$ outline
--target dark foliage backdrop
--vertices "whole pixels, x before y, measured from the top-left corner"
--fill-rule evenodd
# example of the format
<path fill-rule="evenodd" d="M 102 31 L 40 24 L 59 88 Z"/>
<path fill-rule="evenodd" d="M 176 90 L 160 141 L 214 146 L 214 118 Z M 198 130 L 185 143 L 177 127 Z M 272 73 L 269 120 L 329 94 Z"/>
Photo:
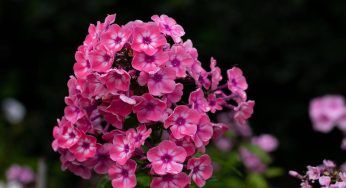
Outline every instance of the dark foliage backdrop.
<path fill-rule="evenodd" d="M 58 155 L 52 152 L 50 145 L 52 128 L 56 121 L 63 113 L 64 103 L 63 99 L 67 92 L 66 82 L 72 73 L 75 50 L 85 37 L 89 23 L 94 23 L 98 20 L 103 20 L 106 14 L 117 13 L 117 23 L 123 23 L 136 19 L 149 20 L 152 14 L 166 14 L 174 18 L 184 27 L 187 34 L 184 39 L 191 38 L 199 51 L 202 62 L 209 61 L 210 56 L 215 57 L 222 68 L 228 68 L 236 64 L 244 70 L 250 86 L 249 97 L 256 100 L 255 114 L 251 120 L 251 124 L 256 133 L 266 132 L 276 135 L 280 142 L 280 148 L 274 155 L 274 164 L 283 168 L 303 170 L 304 166 L 310 163 L 318 163 L 325 158 L 335 159 L 339 164 L 345 161 L 345 153 L 341 152 L 339 144 L 342 136 L 337 130 L 327 135 L 314 132 L 309 121 L 307 108 L 311 98 L 328 93 L 346 94 L 346 79 L 345 75 L 346 61 L 346 0 L 325 1 L 321 0 L 251 1 L 220 0 L 216 1 L 206 0 L 171 0 L 161 1 L 149 0 L 143 1 L 93 0 L 52 1 L 40 0 L 1 0 L 0 5 L 0 98 L 15 97 L 24 103 L 28 111 L 25 121 L 13 131 L 9 131 L 10 125 L 0 123 L 0 170 L 1 174 L 7 166 L 16 161 L 22 161 L 40 156 L 58 161 Z M 61 187 L 75 185 L 82 185 L 77 177 L 61 172 L 56 164 L 49 163 L 51 182 L 51 187 Z M 286 176 L 270 180 L 274 187 L 292 187 L 298 182 Z"/>

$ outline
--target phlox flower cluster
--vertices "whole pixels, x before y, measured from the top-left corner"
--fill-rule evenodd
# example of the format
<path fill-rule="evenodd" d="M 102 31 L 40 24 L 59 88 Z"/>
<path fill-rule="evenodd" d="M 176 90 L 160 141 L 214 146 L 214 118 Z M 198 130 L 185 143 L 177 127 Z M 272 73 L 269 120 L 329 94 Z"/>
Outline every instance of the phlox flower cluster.
<path fill-rule="evenodd" d="M 14 164 L 8 168 L 6 172 L 6 176 L 7 182 L 16 182 L 15 184 L 19 186 L 26 185 L 27 185 L 34 182 L 35 180 L 35 174 L 30 167 L 20 166 L 16 164 Z"/>
<path fill-rule="evenodd" d="M 234 110 L 229 112 L 225 112 L 219 113 L 218 118 L 218 122 L 224 126 L 224 129 L 228 129 L 228 134 L 223 135 L 215 138 L 214 142 L 217 148 L 222 152 L 237 151 L 240 160 L 247 170 L 251 172 L 262 173 L 266 171 L 267 169 L 268 162 L 264 161 L 253 151 L 250 149 L 255 147 L 260 149 L 262 153 L 263 151 L 270 158 L 270 153 L 275 151 L 279 147 L 279 142 L 276 137 L 270 134 L 262 134 L 257 136 L 253 135 L 252 130 L 248 123 L 249 122 L 240 122 L 235 120 L 234 114 Z"/>
<path fill-rule="evenodd" d="M 242 125 L 252 114 L 254 101 L 248 101 L 246 96 L 247 82 L 241 70 L 235 66 L 227 71 L 227 75 L 225 80 L 215 59 L 211 58 L 210 66 L 206 70 L 198 59 L 198 52 L 189 39 L 185 41 L 181 38 L 185 33 L 183 28 L 172 18 L 165 15 L 157 16 L 152 16 L 152 21 L 146 22 L 136 20 L 123 25 L 114 24 L 115 15 L 108 15 L 104 22 L 99 22 L 95 25 L 91 24 L 83 44 L 79 46 L 75 55 L 74 74 L 67 82 L 69 93 L 65 100 L 66 105 L 63 117 L 59 119 L 53 131 L 54 140 L 52 144 L 53 149 L 60 154 L 62 169 L 66 169 L 83 178 L 88 179 L 94 174 L 108 175 L 114 187 L 120 188 L 125 187 L 129 188 L 137 186 L 136 173 L 143 172 L 151 178 L 151 188 L 168 187 L 186 187 L 193 183 L 202 188 L 213 173 L 212 160 L 206 152 L 206 147 L 213 137 L 220 135 L 225 130 L 223 124 L 212 122 L 210 116 L 225 109 L 233 111 L 235 121 Z"/>
<path fill-rule="evenodd" d="M 346 186 L 346 171 L 342 168 L 337 167 L 335 163 L 332 161 L 328 160 L 324 160 L 322 165 L 314 166 L 307 166 L 307 171 L 303 174 L 299 174 L 298 172 L 294 171 L 289 171 L 289 174 L 294 177 L 299 179 L 301 182 L 300 187 L 303 188 L 311 188 L 315 187 L 330 188 L 345 188 Z"/>
<path fill-rule="evenodd" d="M 318 97 L 314 99 L 310 102 L 309 114 L 315 130 L 323 133 L 327 133 L 331 131 L 335 126 L 344 133 L 346 133 L 346 108 L 345 97 L 338 95 L 325 95 L 327 96 Z M 342 149 L 346 150 L 346 138 L 344 138 L 341 145 Z"/>

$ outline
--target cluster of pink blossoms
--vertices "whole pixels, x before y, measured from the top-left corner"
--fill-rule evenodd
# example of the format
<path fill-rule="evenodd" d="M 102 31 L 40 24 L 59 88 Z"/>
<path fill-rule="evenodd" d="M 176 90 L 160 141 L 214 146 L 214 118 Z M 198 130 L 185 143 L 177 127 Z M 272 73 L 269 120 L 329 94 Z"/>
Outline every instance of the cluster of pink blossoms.
<path fill-rule="evenodd" d="M 339 128 L 342 132 L 346 133 L 346 105 L 345 100 L 343 96 L 335 95 L 328 95 L 316 98 L 311 101 L 309 110 L 310 116 L 313 126 L 315 130 L 323 133 L 327 133 L 331 131 L 335 127 Z M 341 145 L 342 149 L 346 150 L 346 138 L 344 138 Z"/>
<path fill-rule="evenodd" d="M 74 74 L 68 82 L 69 95 L 65 99 L 66 106 L 63 117 L 59 120 L 53 131 L 54 140 L 52 146 L 55 151 L 59 152 L 63 170 L 67 169 L 82 178 L 89 179 L 93 172 L 100 174 L 108 174 L 113 186 L 118 188 L 125 187 L 129 188 L 137 186 L 136 171 L 144 172 L 152 178 L 151 187 L 155 188 L 164 187 L 186 187 L 193 182 L 199 187 L 203 187 L 212 174 L 213 170 L 211 158 L 205 152 L 205 148 L 213 137 L 220 135 L 226 129 L 223 124 L 211 122 L 209 116 L 224 109 L 233 111 L 235 120 L 241 124 L 245 122 L 251 115 L 253 111 L 254 101 L 248 101 L 245 91 L 248 86 L 241 70 L 235 67 L 227 71 L 227 81 L 222 81 L 221 69 L 216 65 L 216 60 L 211 59 L 209 71 L 205 70 L 198 59 L 198 54 L 190 40 L 184 41 L 181 38 L 185 33 L 182 27 L 171 18 L 165 15 L 153 16 L 151 22 L 133 21 L 123 25 L 114 24 L 115 15 L 109 15 L 103 23 L 99 22 L 95 25 L 91 24 L 86 38 L 75 54 Z"/>
<path fill-rule="evenodd" d="M 6 172 L 6 177 L 8 182 L 16 182 L 25 185 L 25 184 L 29 184 L 35 181 L 35 175 L 31 168 L 17 165 L 18 164 L 14 164 L 8 168 Z"/>
<path fill-rule="evenodd" d="M 302 175 L 295 171 L 289 171 L 290 175 L 301 180 L 301 185 L 300 183 L 301 188 L 311 188 L 315 187 L 330 188 L 346 188 L 346 172 L 342 167 L 338 168 L 334 162 L 329 160 L 324 160 L 322 165 L 316 166 L 307 166 L 307 170 L 305 174 L 303 175 Z"/>
<path fill-rule="evenodd" d="M 225 112 L 219 113 L 218 117 L 218 121 L 228 128 L 228 132 L 233 136 L 227 138 L 227 135 L 217 137 L 214 141 L 215 144 L 218 149 L 224 152 L 232 151 L 236 150 L 240 157 L 240 163 L 241 161 L 248 171 L 262 173 L 267 169 L 267 164 L 258 156 L 249 149 L 246 145 L 250 145 L 255 146 L 259 148 L 269 156 L 270 153 L 275 151 L 279 147 L 279 142 L 276 137 L 270 134 L 263 134 L 256 136 L 253 135 L 252 130 L 248 123 L 244 122 L 240 123 L 234 119 L 234 110 L 229 112 Z"/>

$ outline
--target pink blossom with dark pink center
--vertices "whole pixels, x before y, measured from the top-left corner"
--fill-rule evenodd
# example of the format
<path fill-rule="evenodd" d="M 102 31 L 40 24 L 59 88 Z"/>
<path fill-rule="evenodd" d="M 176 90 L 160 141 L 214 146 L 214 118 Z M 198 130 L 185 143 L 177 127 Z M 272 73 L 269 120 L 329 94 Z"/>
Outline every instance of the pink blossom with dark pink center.
<path fill-rule="evenodd" d="M 151 134 L 152 130 L 151 128 L 147 129 L 148 128 L 144 125 L 139 125 L 135 131 L 135 129 L 131 129 L 127 131 L 131 138 L 134 142 L 134 144 L 133 142 L 135 148 L 142 147 L 140 146 L 144 145 L 145 141 Z"/>
<path fill-rule="evenodd" d="M 174 19 L 165 15 L 157 16 L 159 15 L 154 15 L 150 18 L 160 27 L 160 31 L 166 35 L 167 35 L 171 36 L 175 43 L 178 43 L 182 41 L 181 38 L 185 33 L 183 28 L 179 25 L 178 25 Z"/>
<path fill-rule="evenodd" d="M 79 162 L 81 162 L 85 161 L 90 158 L 95 156 L 97 147 L 96 146 L 97 139 L 95 137 L 88 135 L 82 135 L 76 144 L 73 145 L 70 149 L 70 150 L 74 155 Z"/>
<path fill-rule="evenodd" d="M 197 129 L 197 125 L 200 118 L 200 113 L 196 111 L 191 109 L 184 105 L 180 105 L 175 108 L 172 114 L 168 117 L 164 123 L 164 126 L 166 129 L 170 127 L 170 129 L 174 138 L 179 139 L 183 138 L 185 136 L 192 136 L 196 133 Z"/>
<path fill-rule="evenodd" d="M 88 56 L 86 51 L 85 53 L 85 47 L 83 46 L 81 46 L 75 54 L 75 58 L 76 62 L 73 67 L 74 72 L 77 78 L 85 79 L 87 75 L 89 75 L 90 74 L 92 70 L 91 69 L 91 65 Z"/>
<path fill-rule="evenodd" d="M 307 174 L 309 179 L 312 180 L 317 180 L 319 179 L 321 174 L 321 170 L 320 167 L 318 167 L 308 166 L 307 169 L 308 169 Z"/>
<path fill-rule="evenodd" d="M 169 52 L 169 61 L 165 64 L 167 65 L 165 66 L 172 67 L 176 73 L 176 76 L 179 77 L 185 77 L 186 75 L 186 71 L 191 67 L 194 62 L 194 61 L 191 56 L 187 53 L 183 47 L 184 46 L 178 45 L 173 45 Z"/>
<path fill-rule="evenodd" d="M 137 116 L 138 121 L 142 123 L 148 122 L 151 121 L 160 121 L 162 117 L 161 117 L 163 113 L 164 113 L 166 108 L 166 104 L 162 101 L 158 99 L 147 93 L 145 93 L 140 97 L 136 97 L 137 104 L 133 107 L 133 111 Z"/>
<path fill-rule="evenodd" d="M 183 167 L 183 164 L 182 164 L 185 160 L 187 155 L 185 149 L 182 147 L 178 146 L 172 141 L 164 140 L 157 146 L 150 149 L 147 153 L 147 157 L 148 159 L 151 163 L 152 168 L 156 174 L 163 175 L 168 174 L 166 173 L 173 174 L 177 174 L 181 172 Z"/>
<path fill-rule="evenodd" d="M 222 80 L 221 70 L 220 68 L 216 66 L 216 60 L 213 58 L 211 58 L 210 62 L 210 66 L 211 72 L 210 70 L 211 78 L 211 89 L 213 90 L 217 89 L 218 86 L 220 81 Z"/>
<path fill-rule="evenodd" d="M 210 157 L 206 154 L 205 154 L 198 158 L 190 158 L 187 164 L 187 169 L 191 170 L 190 174 L 189 175 L 196 184 L 199 187 L 203 187 L 205 184 L 207 179 L 211 178 L 211 177 L 213 173 L 213 168 Z"/>
<path fill-rule="evenodd" d="M 158 50 L 155 54 L 151 55 L 147 55 L 146 53 L 140 52 L 134 52 L 134 56 L 132 62 L 132 64 L 133 68 L 139 71 L 143 71 L 150 74 L 153 74 L 159 71 L 160 70 L 160 66 L 167 62 L 169 57 L 168 58 L 168 54 L 164 51 L 162 50 Z"/>
<path fill-rule="evenodd" d="M 143 86 L 147 84 L 150 95 L 151 94 L 155 96 L 160 96 L 163 94 L 171 93 L 174 91 L 176 83 L 174 81 L 176 77 L 175 75 L 175 71 L 171 68 L 162 68 L 161 70 L 153 74 L 149 74 L 144 72 L 141 72 L 139 77 L 138 80 L 139 84 Z"/>
<path fill-rule="evenodd" d="M 108 173 L 112 182 L 112 186 L 118 188 L 132 188 L 136 186 L 137 182 L 135 172 L 136 172 L 137 164 L 134 160 L 129 160 L 124 164 L 123 165 L 117 164 L 113 165 L 108 171 Z"/>
<path fill-rule="evenodd" d="M 115 24 L 113 25 L 111 25 L 107 31 L 107 32 L 104 33 L 101 38 L 101 43 L 109 50 L 113 53 L 120 51 L 128 40 L 131 34 L 131 31 L 128 29 Z"/>
<path fill-rule="evenodd" d="M 210 108 L 210 112 L 215 113 L 217 111 L 219 111 L 223 109 L 222 106 L 225 103 L 224 99 L 220 98 L 217 98 L 215 94 L 209 94 L 207 99 L 209 108 Z"/>
<path fill-rule="evenodd" d="M 105 47 L 101 45 L 99 48 L 94 51 L 90 52 L 90 62 L 92 70 L 99 72 L 105 72 L 111 68 L 114 60 L 114 55 L 109 52 Z"/>
<path fill-rule="evenodd" d="M 166 44 L 166 40 L 164 36 L 164 35 L 161 34 L 158 26 L 154 24 L 148 23 L 147 24 L 143 24 L 143 25 L 134 29 L 133 38 L 132 49 L 138 52 L 143 52 L 149 55 L 153 55 L 157 52 L 160 47 Z"/>
<path fill-rule="evenodd" d="M 251 100 L 246 102 L 242 102 L 233 110 L 235 111 L 234 118 L 237 121 L 241 124 L 244 124 L 248 118 L 249 119 L 252 115 L 253 114 L 253 110 L 255 103 L 255 102 Z"/>
<path fill-rule="evenodd" d="M 132 156 L 134 149 L 133 140 L 127 135 L 115 135 L 113 141 L 113 145 L 110 150 L 110 158 L 114 161 L 115 161 L 121 165 L 124 165 Z"/>
<path fill-rule="evenodd" d="M 130 76 L 125 70 L 119 69 L 110 69 L 106 74 L 102 76 L 102 80 L 105 84 L 109 92 L 113 94 L 118 94 L 119 91 L 127 91 L 129 90 L 130 82 Z"/>
<path fill-rule="evenodd" d="M 262 149 L 267 152 L 271 152 L 277 149 L 278 145 L 279 144 L 277 139 L 273 136 L 268 134 L 262 134 L 262 135 L 255 137 L 253 137 L 251 141 L 252 143 L 253 144 L 258 146 Z"/>
<path fill-rule="evenodd" d="M 244 76 L 243 77 L 243 73 L 240 68 L 234 67 L 231 69 L 227 70 L 228 82 L 228 89 L 233 92 L 236 92 L 240 90 L 243 91 L 247 89 L 248 87 L 248 85 Z"/>
<path fill-rule="evenodd" d="M 209 142 L 213 135 L 213 127 L 208 116 L 204 114 L 202 115 L 201 115 L 198 123 L 197 124 L 197 130 L 195 134 L 195 135 L 192 136 L 192 140 L 193 140 L 197 148 L 202 147 L 204 144 Z"/>
<path fill-rule="evenodd" d="M 189 105 L 191 105 L 192 109 L 196 110 L 200 112 L 208 112 L 210 109 L 207 101 L 204 96 L 204 94 L 201 88 L 198 88 L 198 89 L 190 93 L 189 100 Z"/>
<path fill-rule="evenodd" d="M 154 177 L 150 185 L 151 188 L 184 188 L 189 185 L 190 181 L 188 175 L 183 172 L 181 172 L 181 173 L 173 175 L 174 174 L 167 174 L 162 176 L 156 177 Z"/>
<path fill-rule="evenodd" d="M 61 131 L 59 136 L 57 139 L 58 147 L 63 148 L 69 148 L 76 144 L 82 136 L 82 134 L 80 130 L 76 128 L 69 122 L 65 121 L 65 123 L 62 127 L 61 125 Z"/>
<path fill-rule="evenodd" d="M 85 112 L 78 107 L 74 105 L 69 105 L 65 107 L 64 112 L 65 118 L 73 124 L 75 123 L 85 115 Z"/>
<path fill-rule="evenodd" d="M 99 144 L 97 146 L 97 151 L 94 157 L 90 159 L 85 162 L 87 166 L 92 166 L 95 172 L 99 174 L 107 174 L 108 170 L 111 166 L 115 164 L 115 162 L 114 161 L 110 159 L 109 152 L 112 145 L 108 143 L 107 143 L 103 145 Z"/>
<path fill-rule="evenodd" d="M 179 83 L 177 83 L 173 92 L 171 93 L 169 93 L 165 95 L 168 101 L 172 103 L 175 103 L 180 101 L 182 96 L 183 96 L 183 91 L 184 87 L 183 84 Z"/>

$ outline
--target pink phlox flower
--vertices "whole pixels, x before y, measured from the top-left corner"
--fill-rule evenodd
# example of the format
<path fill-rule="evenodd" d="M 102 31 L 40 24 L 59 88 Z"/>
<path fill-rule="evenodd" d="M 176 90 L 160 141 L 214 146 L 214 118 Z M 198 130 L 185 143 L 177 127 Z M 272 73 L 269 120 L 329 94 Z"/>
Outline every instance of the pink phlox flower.
<path fill-rule="evenodd" d="M 69 96 L 81 95 L 79 94 L 81 94 L 81 87 L 77 79 L 75 78 L 77 77 L 71 76 L 70 77 L 70 78 L 67 84 L 69 92 Z"/>
<path fill-rule="evenodd" d="M 228 82 L 227 81 L 228 87 L 228 89 L 233 92 L 244 91 L 248 88 L 248 83 L 247 85 L 246 79 L 243 75 L 243 74 L 242 70 L 236 67 L 232 67 L 234 68 L 227 70 Z"/>
<path fill-rule="evenodd" d="M 66 106 L 64 110 L 64 114 L 65 118 L 73 124 L 77 122 L 80 119 L 84 117 L 85 113 L 86 112 L 82 109 L 81 109 L 77 106 L 73 104 L 71 105 Z"/>
<path fill-rule="evenodd" d="M 243 147 L 239 149 L 240 157 L 244 164 L 247 169 L 253 172 L 263 172 L 265 171 L 267 167 L 266 166 L 259 158 L 259 157 L 252 153 L 246 148 Z"/>
<path fill-rule="evenodd" d="M 336 124 L 337 124 L 339 119 L 344 115 L 346 111 L 346 107 L 344 98 L 342 96 L 334 95 L 327 95 L 325 96 L 316 98 L 311 101 L 310 104 L 309 112 L 311 120 L 312 120 L 314 129 L 318 131 L 326 133 L 332 130 Z"/>
<path fill-rule="evenodd" d="M 119 96 L 113 96 L 109 101 L 109 103 L 105 102 L 104 103 L 106 107 L 101 109 L 104 110 L 102 111 L 108 112 L 112 114 L 117 115 L 124 117 L 128 116 L 132 111 L 132 108 L 133 106 L 127 103 L 122 100 L 121 100 Z M 105 106 L 100 106 L 103 107 Z M 120 107 L 122 108 L 119 108 Z"/>
<path fill-rule="evenodd" d="M 218 86 L 220 81 L 222 80 L 221 70 L 220 68 L 216 66 L 216 60 L 213 58 L 211 58 L 210 62 L 210 66 L 211 72 L 210 70 L 211 80 L 211 89 L 213 90 L 217 89 Z"/>
<path fill-rule="evenodd" d="M 64 161 L 66 162 L 62 162 L 62 170 L 66 170 L 67 169 L 76 175 L 82 177 L 84 179 L 90 179 L 91 177 L 91 168 L 87 166 L 86 166 L 82 163 L 75 161 Z"/>
<path fill-rule="evenodd" d="M 195 135 L 192 136 L 192 138 L 197 148 L 202 147 L 202 146 L 207 144 L 212 137 L 213 135 L 213 127 L 208 116 L 204 114 L 203 113 L 200 117 L 199 121 L 197 124 L 197 130 L 195 134 Z"/>
<path fill-rule="evenodd" d="M 216 138 L 215 143 L 216 147 L 220 150 L 225 152 L 230 151 L 230 150 L 232 147 L 232 143 L 230 139 L 225 137 L 221 137 L 217 139 Z"/>
<path fill-rule="evenodd" d="M 155 96 L 160 96 L 163 94 L 171 93 L 174 91 L 176 84 L 174 80 L 175 80 L 175 73 L 173 69 L 171 68 L 164 68 L 159 71 L 153 74 L 149 74 L 141 71 L 140 75 L 138 79 L 138 83 L 143 87 L 146 83 L 148 86 L 149 93 Z"/>
<path fill-rule="evenodd" d="M 327 186 L 328 187 L 329 186 L 331 182 L 331 178 L 328 176 L 322 176 L 319 178 L 319 182 L 321 186 Z"/>
<path fill-rule="evenodd" d="M 200 118 L 200 113 L 196 111 L 191 109 L 184 105 L 180 105 L 175 108 L 172 114 L 168 117 L 164 123 L 164 126 L 166 129 L 170 127 L 170 129 L 174 138 L 179 139 L 184 137 L 185 136 L 192 136 L 196 133 L 197 129 L 197 124 Z"/>
<path fill-rule="evenodd" d="M 278 145 L 279 144 L 277 139 L 273 136 L 269 134 L 262 134 L 262 135 L 255 137 L 253 137 L 251 141 L 252 143 L 253 144 L 258 146 L 262 149 L 267 152 L 271 152 L 277 149 Z"/>
<path fill-rule="evenodd" d="M 173 45 L 169 52 L 169 60 L 167 61 L 166 66 L 171 67 L 175 70 L 177 78 L 178 77 L 185 77 L 186 75 L 186 71 L 191 67 L 194 62 L 194 61 L 191 56 L 187 53 L 182 45 Z"/>
<path fill-rule="evenodd" d="M 119 93 L 119 91 L 127 91 L 129 90 L 130 82 L 131 77 L 130 76 L 125 70 L 121 69 L 110 69 L 106 74 L 101 77 L 102 80 L 105 84 L 108 90 L 108 92 L 115 95 Z"/>
<path fill-rule="evenodd" d="M 131 158 L 134 150 L 135 149 L 133 143 L 134 142 L 132 138 L 128 135 L 115 135 L 113 141 L 113 145 L 110 150 L 110 157 L 112 160 L 117 162 L 118 164 L 123 165 Z"/>
<path fill-rule="evenodd" d="M 127 131 L 131 138 L 134 142 L 134 147 L 137 148 L 142 146 L 143 144 L 144 146 L 145 141 L 151 134 L 152 130 L 151 128 L 147 129 L 145 125 L 140 125 L 135 129 L 131 129 Z"/>
<path fill-rule="evenodd" d="M 157 146 L 150 149 L 147 153 L 147 157 L 150 162 L 153 169 L 156 174 L 163 175 L 168 174 L 166 173 L 173 174 L 177 174 L 181 172 L 183 168 L 183 164 L 182 164 L 185 160 L 187 155 L 185 149 L 182 147 L 178 146 L 172 141 L 164 140 Z"/>
<path fill-rule="evenodd" d="M 308 166 L 307 169 L 308 169 L 307 174 L 309 179 L 312 180 L 318 180 L 320 178 L 321 172 L 320 167 L 318 167 Z"/>
<path fill-rule="evenodd" d="M 188 175 L 183 172 L 181 172 L 181 173 L 173 175 L 174 174 L 167 174 L 162 176 L 156 177 L 154 177 L 150 185 L 151 188 L 184 188 L 188 186 L 190 182 Z"/>
<path fill-rule="evenodd" d="M 241 124 L 245 124 L 247 119 L 248 119 L 252 116 L 253 112 L 253 107 L 254 109 L 255 102 L 251 100 L 250 100 L 246 102 L 242 102 L 234 109 L 235 113 L 234 115 L 234 119 Z"/>
<path fill-rule="evenodd" d="M 189 175 L 196 184 L 199 187 L 203 187 L 205 184 L 207 179 L 211 178 L 211 177 L 213 173 L 213 168 L 210 157 L 206 154 L 205 154 L 198 158 L 190 158 L 187 164 L 187 169 L 191 170 L 190 174 Z"/>
<path fill-rule="evenodd" d="M 187 154 L 187 157 L 194 155 L 196 150 L 195 144 L 194 144 L 192 139 L 191 138 L 191 137 L 186 136 L 180 139 L 176 139 L 171 135 L 169 138 L 169 140 L 174 141 L 177 146 L 180 146 L 184 148 Z"/>
<path fill-rule="evenodd" d="M 20 166 L 16 164 L 12 164 L 7 170 L 6 173 L 6 177 L 7 181 L 14 181 L 19 182 L 25 184 L 26 184 L 30 183 L 34 181 L 35 175 L 31 168 L 23 166 Z"/>
<path fill-rule="evenodd" d="M 164 112 L 166 108 L 166 104 L 162 101 L 161 100 L 154 97 L 148 93 L 144 93 L 141 97 L 136 97 L 136 100 L 137 104 L 133 107 L 133 111 L 137 116 L 139 122 L 144 123 L 151 121 L 160 121 L 162 117 L 161 117 Z"/>
<path fill-rule="evenodd" d="M 90 60 L 89 62 L 89 57 L 88 52 L 86 52 L 85 46 L 80 46 L 75 54 L 75 58 L 76 62 L 73 67 L 74 72 L 77 78 L 84 79 L 92 72 L 91 65 Z"/>
<path fill-rule="evenodd" d="M 213 138 L 216 139 L 222 136 L 225 132 L 229 130 L 229 126 L 227 124 L 223 123 L 215 123 L 211 124 L 213 125 Z"/>
<path fill-rule="evenodd" d="M 183 48 L 184 47 L 187 53 L 189 53 L 192 58 L 196 60 L 198 57 L 198 53 L 197 49 L 193 47 L 193 44 L 191 40 L 190 39 L 186 40 L 183 44 Z"/>
<path fill-rule="evenodd" d="M 77 143 L 82 136 L 83 133 L 78 129 L 73 126 L 72 124 L 67 122 L 68 123 L 64 124 L 61 128 L 61 132 L 60 135 L 57 140 L 58 142 L 58 146 L 61 148 L 70 148 Z"/>
<path fill-rule="evenodd" d="M 115 136 L 118 135 L 124 135 L 122 136 L 126 135 L 126 132 L 122 131 L 123 130 L 115 129 L 117 130 L 113 130 L 109 132 L 104 133 L 102 137 L 102 141 L 103 140 L 106 142 L 112 143 Z"/>
<path fill-rule="evenodd" d="M 106 48 L 112 52 L 112 54 L 113 54 L 121 50 L 132 34 L 130 30 L 124 27 L 120 27 L 119 25 L 115 24 L 113 25 L 111 25 L 107 31 L 101 37 L 101 42 Z"/>
<path fill-rule="evenodd" d="M 171 93 L 166 94 L 166 98 L 167 98 L 169 102 L 174 103 L 178 102 L 180 101 L 182 96 L 183 96 L 183 91 L 184 87 L 183 84 L 179 83 L 177 83 L 173 92 Z"/>
<path fill-rule="evenodd" d="M 96 152 L 97 149 L 96 144 L 97 141 L 95 137 L 89 135 L 81 134 L 83 135 L 79 138 L 78 142 L 71 147 L 70 150 L 74 155 L 76 157 L 77 161 L 82 162 L 86 161 L 86 160 L 95 156 Z"/>
<path fill-rule="evenodd" d="M 190 93 L 189 100 L 189 105 L 191 105 L 192 109 L 196 110 L 200 112 L 207 112 L 211 109 L 210 108 L 207 101 L 204 96 L 204 94 L 201 88 L 198 88 L 198 89 Z"/>
<path fill-rule="evenodd" d="M 99 174 L 107 174 L 108 170 L 115 162 L 112 160 L 111 160 L 109 155 L 110 149 L 112 145 L 108 143 L 107 143 L 103 145 L 99 144 L 97 144 L 97 151 L 94 157 L 90 159 L 85 162 L 87 166 L 92 166 L 95 172 Z"/>
<path fill-rule="evenodd" d="M 159 28 L 156 24 L 148 23 L 146 24 L 142 24 L 142 26 L 134 28 L 133 38 L 132 49 L 138 52 L 143 52 L 149 55 L 153 55 L 158 51 L 160 47 L 166 44 L 166 38 L 160 32 Z"/>
<path fill-rule="evenodd" d="M 225 102 L 224 99 L 220 98 L 217 98 L 215 94 L 209 94 L 207 99 L 209 108 L 211 113 L 216 113 L 214 112 L 219 111 L 223 109 L 222 106 Z"/>
<path fill-rule="evenodd" d="M 82 87 L 82 93 L 83 97 L 89 98 L 93 98 L 97 99 L 101 98 L 107 93 L 107 89 L 99 74 L 95 73 L 93 74 L 89 74 L 86 79 L 86 81 Z"/>
<path fill-rule="evenodd" d="M 159 71 L 160 70 L 160 66 L 167 62 L 169 57 L 167 53 L 161 49 L 154 54 L 152 55 L 147 55 L 146 53 L 140 52 L 134 52 L 134 56 L 132 62 L 132 64 L 133 68 L 139 71 L 143 71 L 150 74 L 153 74 Z"/>
<path fill-rule="evenodd" d="M 135 172 L 136 172 L 137 164 L 134 160 L 129 160 L 124 164 L 123 165 L 117 164 L 113 165 L 108 171 L 109 176 L 112 182 L 112 186 L 118 188 L 132 188 L 136 186 L 137 182 Z"/>
<path fill-rule="evenodd" d="M 115 19 L 115 14 L 111 15 L 108 15 L 105 19 L 104 23 L 102 23 L 98 21 L 96 27 L 94 24 L 90 24 L 89 28 L 88 29 L 88 34 L 84 42 L 84 45 L 91 46 L 89 45 L 93 46 L 97 44 L 100 40 L 100 38 L 105 31 L 107 31 L 107 30 L 112 23 L 114 23 Z"/>
<path fill-rule="evenodd" d="M 331 170 L 335 168 L 336 166 L 336 165 L 333 161 L 329 160 L 325 160 L 327 159 L 323 160 L 323 165 L 326 169 L 330 169 Z"/>
<path fill-rule="evenodd" d="M 171 36 L 175 43 L 178 43 L 182 41 L 181 38 L 184 34 L 185 35 L 184 29 L 179 25 L 178 25 L 174 19 L 165 15 L 157 16 L 159 15 L 154 15 L 150 18 L 159 26 L 160 30 L 163 34 Z"/>
<path fill-rule="evenodd" d="M 89 53 L 91 68 L 94 71 L 101 72 L 105 72 L 109 70 L 112 66 L 114 59 L 114 55 L 102 45 L 100 45 L 97 49 Z"/>

